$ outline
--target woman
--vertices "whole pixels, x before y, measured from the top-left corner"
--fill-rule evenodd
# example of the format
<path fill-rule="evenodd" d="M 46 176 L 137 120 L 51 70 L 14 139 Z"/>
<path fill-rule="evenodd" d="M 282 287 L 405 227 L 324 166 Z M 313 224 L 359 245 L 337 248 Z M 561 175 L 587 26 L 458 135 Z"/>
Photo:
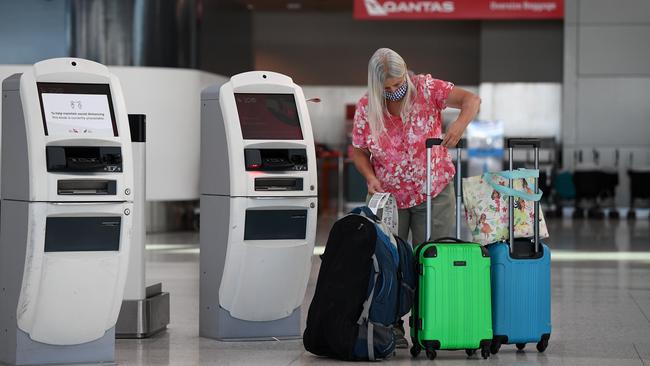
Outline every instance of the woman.
<path fill-rule="evenodd" d="M 389 192 L 395 197 L 398 208 L 399 236 L 406 239 L 411 231 L 413 246 L 425 241 L 426 219 L 426 156 L 425 139 L 430 138 L 440 138 L 442 134 L 441 111 L 447 106 L 461 109 L 458 118 L 449 125 L 442 143 L 443 147 L 434 147 L 432 153 L 432 202 L 431 235 L 432 239 L 449 235 L 450 231 L 454 226 L 455 208 L 455 197 L 453 181 L 455 169 L 447 148 L 456 146 L 470 121 L 477 115 L 480 103 L 480 97 L 449 82 L 435 79 L 430 75 L 416 75 L 409 73 L 405 62 L 399 54 L 389 48 L 380 48 L 371 56 L 368 66 L 368 92 L 358 102 L 354 119 L 353 138 L 353 160 L 357 168 L 367 181 L 368 193 Z"/>
<path fill-rule="evenodd" d="M 426 156 L 425 139 L 438 138 L 442 135 L 441 111 L 447 106 L 461 109 L 458 118 L 450 124 L 443 139 L 442 147 L 434 147 L 432 153 L 432 203 L 431 234 L 432 239 L 448 235 L 454 225 L 455 207 L 455 195 L 452 181 L 455 174 L 455 169 L 447 148 L 456 146 L 468 124 L 477 114 L 480 103 L 479 97 L 448 82 L 435 79 L 428 75 L 418 75 L 410 74 L 402 57 L 391 49 L 383 48 L 373 53 L 368 65 L 368 92 L 358 103 L 354 119 L 353 138 L 353 160 L 357 168 L 366 179 L 369 194 L 387 191 L 395 197 L 398 208 L 398 235 L 406 240 L 410 230 L 414 246 L 424 242 L 426 226 Z M 403 323 L 401 319 L 395 326 L 397 348 L 406 348 L 408 344 L 404 336 Z"/>

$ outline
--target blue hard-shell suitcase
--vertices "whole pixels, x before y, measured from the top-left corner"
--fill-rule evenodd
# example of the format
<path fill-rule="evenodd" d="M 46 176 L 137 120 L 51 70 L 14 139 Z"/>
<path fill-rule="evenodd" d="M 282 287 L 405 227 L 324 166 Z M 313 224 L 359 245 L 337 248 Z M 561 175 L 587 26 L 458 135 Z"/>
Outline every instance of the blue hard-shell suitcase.
<path fill-rule="evenodd" d="M 548 247 L 539 240 L 539 202 L 535 202 L 535 234 L 533 239 L 524 238 L 490 244 L 487 246 L 491 257 L 491 266 L 493 326 L 493 340 L 490 353 L 497 354 L 502 344 L 515 344 L 519 350 L 523 350 L 527 343 L 536 343 L 537 351 L 542 352 L 547 348 L 551 332 L 551 286 L 550 265 L 551 253 Z M 533 146 L 535 150 L 535 169 L 539 169 L 539 149 L 540 141 L 536 139 L 509 139 L 508 142 L 511 171 L 513 167 L 513 147 L 518 146 Z M 510 198 L 510 238 L 513 238 L 512 225 L 513 200 Z M 535 181 L 535 191 L 539 186 Z"/>

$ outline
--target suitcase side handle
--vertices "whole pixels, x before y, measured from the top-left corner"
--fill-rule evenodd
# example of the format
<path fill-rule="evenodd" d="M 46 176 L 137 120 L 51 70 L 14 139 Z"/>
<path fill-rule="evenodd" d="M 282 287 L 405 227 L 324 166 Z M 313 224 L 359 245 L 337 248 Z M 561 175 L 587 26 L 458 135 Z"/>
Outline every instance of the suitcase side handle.
<path fill-rule="evenodd" d="M 439 243 L 455 243 L 464 244 L 468 242 L 461 240 L 457 238 L 451 237 L 442 237 L 435 240 L 434 241 L 434 242 Z"/>

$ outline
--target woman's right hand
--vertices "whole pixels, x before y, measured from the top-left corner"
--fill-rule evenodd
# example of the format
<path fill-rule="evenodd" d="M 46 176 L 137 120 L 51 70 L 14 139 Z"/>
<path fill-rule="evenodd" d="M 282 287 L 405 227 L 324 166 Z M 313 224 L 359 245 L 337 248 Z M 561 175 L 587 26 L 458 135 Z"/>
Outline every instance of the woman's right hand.
<path fill-rule="evenodd" d="M 368 193 L 372 195 L 372 194 L 379 193 L 383 193 L 384 191 L 379 180 L 375 177 L 373 177 L 367 180 Z"/>

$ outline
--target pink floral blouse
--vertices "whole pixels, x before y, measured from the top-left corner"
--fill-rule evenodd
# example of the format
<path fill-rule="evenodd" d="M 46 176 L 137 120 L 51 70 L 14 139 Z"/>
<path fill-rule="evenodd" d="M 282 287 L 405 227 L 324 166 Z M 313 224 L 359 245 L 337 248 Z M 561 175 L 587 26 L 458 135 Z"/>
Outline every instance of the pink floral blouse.
<path fill-rule="evenodd" d="M 415 75 L 412 79 L 416 92 L 413 106 L 404 123 L 399 116 L 385 115 L 386 132 L 381 135 L 378 142 L 372 138 L 368 121 L 368 99 L 367 94 L 361 98 L 357 105 L 354 118 L 353 137 L 352 142 L 354 147 L 370 149 L 371 161 L 374 171 L 384 190 L 391 193 L 395 198 L 399 208 L 411 208 L 426 201 L 426 154 L 425 139 L 441 137 L 442 129 L 441 111 L 445 108 L 449 94 L 454 87 L 453 83 L 436 79 L 428 75 Z M 434 146 L 432 150 L 432 197 L 438 195 L 453 179 L 456 171 L 447 148 Z"/>

